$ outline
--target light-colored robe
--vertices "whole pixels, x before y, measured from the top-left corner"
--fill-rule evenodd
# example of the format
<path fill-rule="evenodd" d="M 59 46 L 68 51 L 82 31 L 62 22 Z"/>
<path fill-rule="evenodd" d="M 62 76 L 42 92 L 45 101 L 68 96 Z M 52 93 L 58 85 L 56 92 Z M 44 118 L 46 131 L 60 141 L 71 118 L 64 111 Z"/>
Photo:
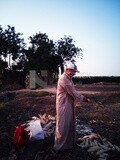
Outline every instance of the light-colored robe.
<path fill-rule="evenodd" d="M 58 81 L 57 87 L 56 104 L 56 123 L 55 138 L 54 149 L 57 150 L 61 150 L 68 149 L 72 148 L 75 142 L 75 108 L 74 103 L 78 98 L 81 103 L 83 99 L 83 96 L 79 94 L 78 93 L 74 87 L 74 85 L 72 79 L 65 73 L 63 73 L 60 77 Z"/>

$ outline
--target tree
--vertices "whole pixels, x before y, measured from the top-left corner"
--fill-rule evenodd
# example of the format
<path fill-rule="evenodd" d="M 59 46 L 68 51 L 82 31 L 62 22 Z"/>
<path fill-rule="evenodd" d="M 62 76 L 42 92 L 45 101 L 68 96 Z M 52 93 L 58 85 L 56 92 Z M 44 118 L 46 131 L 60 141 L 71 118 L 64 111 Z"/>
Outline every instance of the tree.
<path fill-rule="evenodd" d="M 32 37 L 28 38 L 30 39 L 31 46 L 25 51 L 25 55 L 26 55 L 28 61 L 25 63 L 27 64 L 26 66 L 27 70 L 29 67 L 29 70 L 35 70 L 37 71 L 40 75 L 42 70 L 47 70 L 48 76 L 48 83 L 50 82 L 54 74 L 54 78 L 59 72 L 59 67 L 63 64 L 63 60 L 62 60 L 61 56 L 56 53 L 56 50 L 54 42 L 48 38 L 48 36 L 44 33 L 45 34 L 38 32 L 40 33 L 38 33 Z"/>
<path fill-rule="evenodd" d="M 8 29 L 4 29 L 6 30 L 4 32 L 1 26 L 0 27 L 0 56 L 3 56 L 5 63 L 6 61 L 7 56 L 9 58 L 8 62 L 8 66 L 11 68 L 12 68 L 11 61 L 11 59 L 14 60 L 12 61 L 17 63 L 17 61 L 22 54 L 23 49 L 25 46 L 24 39 L 19 37 L 23 34 L 19 33 L 17 33 L 15 32 L 15 28 L 10 26 L 11 25 L 8 25 Z"/>
<path fill-rule="evenodd" d="M 42 33 L 38 33 L 35 35 L 32 36 L 34 37 L 30 37 L 30 41 L 31 45 L 25 52 L 28 62 L 27 60 L 26 67 L 30 70 L 35 70 L 40 73 L 41 73 L 41 70 L 47 70 L 49 74 L 48 78 L 49 77 L 52 77 L 53 74 L 56 75 L 59 73 L 59 68 L 61 68 L 61 72 L 65 71 L 64 70 L 64 67 L 63 67 L 67 60 L 68 61 L 75 61 L 74 58 L 77 57 L 82 57 L 82 49 L 75 46 L 74 42 L 73 44 L 73 39 L 69 36 L 70 37 L 65 36 L 55 43 L 53 43 L 53 41 L 49 39 L 47 35 Z"/>
<path fill-rule="evenodd" d="M 8 67 L 8 66 L 7 62 L 4 62 L 0 57 L 0 72 L 3 70 Z"/>
<path fill-rule="evenodd" d="M 55 49 L 53 41 L 49 39 L 47 35 L 42 33 L 37 33 L 39 34 L 33 35 L 34 36 L 29 38 L 30 40 L 31 45 L 28 49 L 28 51 L 26 51 L 26 55 L 29 62 L 30 69 L 34 69 L 40 72 L 42 70 L 47 69 L 49 68 L 47 62 L 48 62 L 48 58 L 52 58 L 50 57 L 55 54 Z"/>
<path fill-rule="evenodd" d="M 57 41 L 56 46 L 56 48 L 57 54 L 61 56 L 64 64 L 66 63 L 66 61 L 76 62 L 75 61 L 75 59 L 73 58 L 79 57 L 77 58 L 82 58 L 82 49 L 75 46 L 75 45 L 71 36 L 64 36 L 64 37 Z M 63 67 L 62 68 L 61 67 L 62 73 L 64 68 Z"/>
<path fill-rule="evenodd" d="M 2 61 L 2 57 L 3 55 L 5 59 L 6 55 L 3 54 L 7 52 L 6 42 L 5 38 L 5 34 L 1 25 L 0 26 L 0 54 L 1 64 L 3 60 Z M 6 62 L 6 59 L 5 60 Z"/>

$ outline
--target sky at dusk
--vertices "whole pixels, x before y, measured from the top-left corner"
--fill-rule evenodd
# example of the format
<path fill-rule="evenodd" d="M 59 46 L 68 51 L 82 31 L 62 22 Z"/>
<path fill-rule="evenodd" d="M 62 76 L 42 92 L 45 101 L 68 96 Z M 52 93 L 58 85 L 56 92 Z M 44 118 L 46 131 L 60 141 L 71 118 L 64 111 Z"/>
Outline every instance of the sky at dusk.
<path fill-rule="evenodd" d="M 75 42 L 76 47 L 83 49 L 83 59 L 76 59 L 76 63 L 80 71 L 79 76 L 120 76 L 120 0 L 19 0 L 21 1 L 15 0 L 0 0 L 0 24 L 3 29 L 7 29 L 7 25 L 14 26 L 17 34 L 18 32 L 22 33 L 26 43 L 28 43 L 29 36 L 32 36 L 39 32 L 47 34 L 49 39 L 52 39 L 54 42 L 64 37 L 64 35 L 72 37 Z"/>

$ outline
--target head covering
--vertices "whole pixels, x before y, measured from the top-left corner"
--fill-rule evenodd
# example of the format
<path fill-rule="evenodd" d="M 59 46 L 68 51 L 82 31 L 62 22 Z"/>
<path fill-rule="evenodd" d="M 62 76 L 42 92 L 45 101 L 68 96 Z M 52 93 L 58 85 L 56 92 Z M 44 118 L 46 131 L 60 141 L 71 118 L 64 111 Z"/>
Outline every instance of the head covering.
<path fill-rule="evenodd" d="M 79 72 L 76 65 L 74 63 L 74 70 L 77 72 Z"/>
<path fill-rule="evenodd" d="M 77 72 L 79 72 L 76 65 L 73 63 L 68 63 L 66 67 L 66 69 L 72 69 Z"/>

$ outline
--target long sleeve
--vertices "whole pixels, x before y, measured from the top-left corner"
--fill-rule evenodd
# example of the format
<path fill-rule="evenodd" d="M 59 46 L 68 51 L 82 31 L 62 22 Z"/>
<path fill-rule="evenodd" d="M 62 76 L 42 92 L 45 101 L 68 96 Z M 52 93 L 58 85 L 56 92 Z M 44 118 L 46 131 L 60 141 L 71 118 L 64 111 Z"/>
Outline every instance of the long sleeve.
<path fill-rule="evenodd" d="M 66 91 L 69 95 L 73 97 L 74 100 L 78 100 L 82 102 L 83 101 L 83 97 L 85 97 L 77 92 L 71 79 L 67 78 L 64 79 L 61 79 L 60 82 L 61 87 L 65 90 L 66 90 Z"/>

